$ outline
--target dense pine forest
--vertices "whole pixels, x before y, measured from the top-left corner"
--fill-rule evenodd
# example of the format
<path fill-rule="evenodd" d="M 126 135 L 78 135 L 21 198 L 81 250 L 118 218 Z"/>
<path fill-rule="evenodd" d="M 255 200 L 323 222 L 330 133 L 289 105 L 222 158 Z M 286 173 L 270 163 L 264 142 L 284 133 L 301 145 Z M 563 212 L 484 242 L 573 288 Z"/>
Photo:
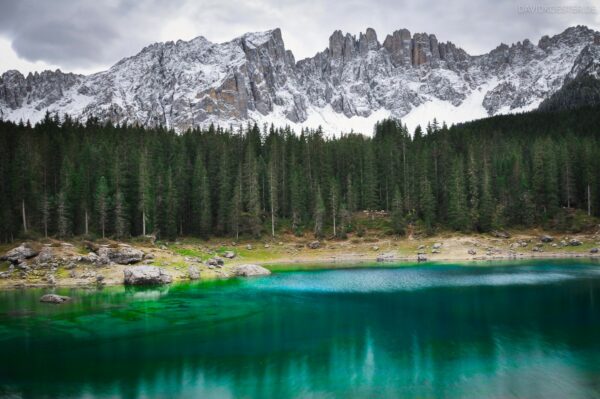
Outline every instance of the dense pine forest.
<path fill-rule="evenodd" d="M 373 138 L 354 133 L 329 138 L 319 129 L 294 133 L 288 128 L 249 126 L 243 129 L 198 129 L 179 134 L 161 128 L 149 129 L 100 123 L 92 118 L 83 124 L 49 115 L 35 126 L 0 121 L 0 239 L 7 242 L 19 237 L 80 236 L 124 238 L 147 234 L 169 239 L 179 236 L 266 236 L 288 231 L 298 234 L 345 237 L 348 232 L 357 230 L 353 217 L 357 211 L 372 210 L 389 212 L 389 233 L 404 234 L 409 225 L 430 234 L 440 229 L 484 232 L 499 228 L 540 226 L 558 229 L 577 229 L 579 219 L 600 214 L 600 108 L 584 108 L 567 112 L 537 113 L 494 117 L 448 128 L 435 122 L 409 133 L 399 121 L 387 120 L 375 125 Z"/>

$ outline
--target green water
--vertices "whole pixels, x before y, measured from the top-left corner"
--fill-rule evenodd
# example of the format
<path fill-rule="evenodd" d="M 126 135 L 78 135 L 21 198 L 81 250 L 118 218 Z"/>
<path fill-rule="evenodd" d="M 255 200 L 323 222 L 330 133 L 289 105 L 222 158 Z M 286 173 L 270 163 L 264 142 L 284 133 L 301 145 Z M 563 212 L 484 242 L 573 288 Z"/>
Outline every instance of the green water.
<path fill-rule="evenodd" d="M 275 273 L 272 277 L 176 285 L 170 287 L 145 289 L 106 288 L 102 290 L 60 289 L 56 292 L 74 297 L 73 303 L 63 305 L 41 304 L 37 299 L 48 290 L 16 290 L 0 292 L 0 397 L 49 398 L 99 397 L 104 398 L 379 398 L 600 398 L 600 266 L 565 261 L 488 267 L 445 265 L 392 268 L 347 269 Z"/>

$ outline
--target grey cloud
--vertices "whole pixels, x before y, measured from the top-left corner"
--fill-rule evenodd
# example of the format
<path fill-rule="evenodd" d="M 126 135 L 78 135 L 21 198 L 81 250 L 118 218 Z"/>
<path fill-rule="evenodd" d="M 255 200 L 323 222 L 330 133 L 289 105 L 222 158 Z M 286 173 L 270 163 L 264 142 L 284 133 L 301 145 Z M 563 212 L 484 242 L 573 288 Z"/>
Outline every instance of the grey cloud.
<path fill-rule="evenodd" d="M 79 1 L 58 0 L 48 1 L 24 0 L 15 1 L 0 0 L 0 34 L 9 38 L 12 42 L 12 47 L 19 56 L 30 61 L 43 61 L 67 67 L 87 67 L 112 62 L 121 57 L 129 55 L 145 45 L 152 32 L 161 19 L 170 15 L 179 0 L 166 2 L 155 0 L 143 2 L 124 0 L 105 2 L 87 0 Z"/>
<path fill-rule="evenodd" d="M 376 29 L 380 40 L 396 29 L 406 28 L 413 32 L 435 33 L 441 41 L 452 41 L 472 54 L 487 52 L 502 42 L 508 44 L 528 38 L 536 42 L 543 34 L 555 34 L 572 25 L 583 24 L 598 29 L 600 22 L 600 3 L 583 0 L 574 4 L 580 6 L 596 6 L 596 13 L 558 12 L 520 12 L 524 6 L 545 5 L 534 0 L 483 0 L 475 2 L 468 0 L 441 1 L 437 0 L 349 0 L 343 1 L 315 0 L 264 0 L 242 1 L 212 0 L 135 0 L 83 1 L 59 0 L 47 1 L 25 0 L 0 0 L 0 34 L 12 40 L 12 46 L 19 56 L 31 61 L 39 60 L 61 66 L 65 69 L 80 67 L 91 68 L 110 65 L 123 57 L 134 54 L 142 47 L 152 42 L 166 39 L 175 40 L 180 33 L 176 28 L 171 32 L 163 32 L 162 28 L 172 21 L 185 21 L 194 36 L 202 35 L 213 41 L 225 41 L 249 31 L 256 31 L 280 27 L 287 47 L 293 51 L 298 59 L 310 56 L 326 47 L 329 35 L 337 28 L 355 35 L 369 27 Z M 566 0 L 557 0 L 550 5 L 574 5 Z"/>

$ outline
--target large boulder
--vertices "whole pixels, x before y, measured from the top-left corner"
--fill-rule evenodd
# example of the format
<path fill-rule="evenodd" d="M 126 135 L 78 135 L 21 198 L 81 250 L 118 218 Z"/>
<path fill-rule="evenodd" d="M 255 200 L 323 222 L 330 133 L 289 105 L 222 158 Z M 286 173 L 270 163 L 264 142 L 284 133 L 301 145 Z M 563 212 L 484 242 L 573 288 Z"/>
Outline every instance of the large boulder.
<path fill-rule="evenodd" d="M 101 259 L 102 258 L 107 259 L 115 263 L 125 265 L 131 264 L 139 262 L 143 259 L 144 255 L 142 251 L 132 247 L 122 245 L 116 248 L 108 247 L 102 247 L 98 249 L 97 253 Z"/>
<path fill-rule="evenodd" d="M 547 235 L 543 235 L 540 237 L 540 241 L 544 243 L 549 243 L 553 241 L 555 239 L 551 236 Z"/>
<path fill-rule="evenodd" d="M 40 302 L 56 304 L 60 304 L 71 300 L 71 298 L 67 296 L 62 296 L 54 294 L 45 294 L 47 295 L 43 295 L 40 299 Z"/>
<path fill-rule="evenodd" d="M 195 265 L 190 265 L 188 268 L 188 276 L 190 280 L 196 280 L 200 279 L 201 274 L 200 273 L 200 269 Z"/>
<path fill-rule="evenodd" d="M 14 264 L 18 264 L 27 259 L 33 258 L 33 257 L 37 256 L 39 252 L 34 249 L 27 243 L 22 243 L 21 245 L 8 251 L 4 256 L 0 258 L 0 260 L 6 260 Z"/>
<path fill-rule="evenodd" d="M 313 241 L 309 243 L 308 246 L 311 249 L 316 249 L 320 248 L 321 244 L 319 241 Z"/>
<path fill-rule="evenodd" d="M 244 277 L 259 276 L 270 275 L 271 273 L 269 270 L 261 266 L 253 264 L 244 264 L 233 267 L 233 271 L 234 275 Z"/>
<path fill-rule="evenodd" d="M 495 238 L 498 238 L 507 239 L 511 238 L 511 234 L 506 231 L 502 230 L 496 230 L 491 233 Z"/>
<path fill-rule="evenodd" d="M 172 277 L 164 271 L 164 269 L 154 266 L 137 266 L 129 267 L 124 269 L 124 284 L 129 285 L 153 285 L 168 284 L 172 282 Z"/>

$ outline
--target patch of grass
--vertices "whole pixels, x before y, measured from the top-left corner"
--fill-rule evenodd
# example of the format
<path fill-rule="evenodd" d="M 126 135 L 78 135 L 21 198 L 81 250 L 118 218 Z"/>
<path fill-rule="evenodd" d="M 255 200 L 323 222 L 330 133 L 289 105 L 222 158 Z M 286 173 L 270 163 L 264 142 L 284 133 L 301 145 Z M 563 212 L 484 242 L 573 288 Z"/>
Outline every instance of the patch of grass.
<path fill-rule="evenodd" d="M 69 276 L 69 270 L 68 270 L 64 268 L 58 268 L 56 272 L 56 278 L 62 279 L 63 278 L 68 278 Z"/>
<path fill-rule="evenodd" d="M 2 262 L 0 262 L 0 271 L 6 271 L 8 270 L 10 266 L 10 262 L 6 261 Z"/>
<path fill-rule="evenodd" d="M 208 254 L 207 254 L 196 249 L 184 247 L 172 247 L 171 250 L 177 254 L 181 256 L 188 257 L 194 257 L 203 259 L 208 258 Z"/>

